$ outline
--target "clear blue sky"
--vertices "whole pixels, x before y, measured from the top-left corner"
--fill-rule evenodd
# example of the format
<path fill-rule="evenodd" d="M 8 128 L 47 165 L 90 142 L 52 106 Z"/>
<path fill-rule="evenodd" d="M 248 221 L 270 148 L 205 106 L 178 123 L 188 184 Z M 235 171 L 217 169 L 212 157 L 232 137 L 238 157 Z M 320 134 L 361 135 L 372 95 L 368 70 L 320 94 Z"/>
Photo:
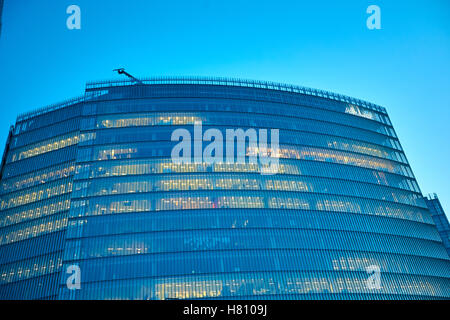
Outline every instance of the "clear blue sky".
<path fill-rule="evenodd" d="M 85 81 L 114 78 L 113 68 L 122 67 L 139 77 L 166 75 L 195 75 L 237 77 L 290 83 L 333 91 L 367 100 L 386 107 L 423 193 L 437 192 L 446 211 L 450 215 L 450 147 L 450 1 L 379 1 L 308 1 L 182 0 L 178 1 L 126 0 L 5 0 L 2 33 L 0 40 L 0 141 L 3 147 L 9 125 L 14 123 L 17 114 L 83 94 Z M 68 30 L 66 26 L 66 8 L 73 3 L 81 7 L 81 30 Z M 381 30 L 368 30 L 366 26 L 366 8 L 373 3 L 381 8 Z"/>

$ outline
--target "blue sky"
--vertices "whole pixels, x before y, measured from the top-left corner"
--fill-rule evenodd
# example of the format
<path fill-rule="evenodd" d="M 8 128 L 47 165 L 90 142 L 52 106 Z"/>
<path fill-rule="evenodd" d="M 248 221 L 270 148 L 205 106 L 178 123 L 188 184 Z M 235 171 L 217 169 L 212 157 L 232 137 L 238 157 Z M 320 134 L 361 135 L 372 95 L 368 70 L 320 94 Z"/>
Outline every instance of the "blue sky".
<path fill-rule="evenodd" d="M 129 0 L 125 1 L 101 0 L 5 0 L 2 33 L 0 40 L 0 141 L 2 145 L 6 139 L 8 127 L 15 122 L 17 114 L 83 94 L 85 81 L 115 78 L 112 68 L 123 67 L 138 77 L 169 75 L 195 75 L 237 77 L 289 83 L 328 90 L 367 100 L 386 107 L 423 193 L 437 192 L 448 216 L 450 212 L 450 147 L 450 4 L 449 0 L 433 1 L 283 1 L 205 0 L 177 1 Z M 68 30 L 66 26 L 66 7 L 76 3 L 81 9 L 81 30 Z M 366 28 L 367 8 L 372 3 L 381 8 L 381 30 L 370 30 Z"/>

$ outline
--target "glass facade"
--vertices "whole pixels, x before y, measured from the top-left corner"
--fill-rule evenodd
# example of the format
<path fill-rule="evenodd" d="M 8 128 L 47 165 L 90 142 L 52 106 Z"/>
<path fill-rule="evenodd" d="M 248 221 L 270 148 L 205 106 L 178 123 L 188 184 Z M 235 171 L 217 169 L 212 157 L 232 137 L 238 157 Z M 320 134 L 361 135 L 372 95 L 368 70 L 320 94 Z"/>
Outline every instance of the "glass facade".
<path fill-rule="evenodd" d="M 126 81 L 88 83 L 85 96 L 19 116 L 9 136 L 2 163 L 0 182 L 0 299 L 396 299 L 417 299 L 450 298 L 450 260 L 385 109 L 357 99 L 318 90 L 264 82 L 223 79 L 163 78 L 144 80 L 141 85 Z M 224 135 L 227 129 L 279 129 L 279 166 L 276 175 L 262 174 L 260 165 L 248 162 L 177 163 L 170 157 L 176 142 L 170 138 L 175 129 L 185 129 L 194 135 L 194 124 L 202 122 L 203 130 L 216 129 Z M 69 289 L 67 283 L 72 265 L 79 267 L 82 282 L 79 289 Z M 368 283 L 373 267 L 379 270 L 380 286 L 373 288 Z M 245 144 L 246 157 L 252 154 L 251 144 Z"/>

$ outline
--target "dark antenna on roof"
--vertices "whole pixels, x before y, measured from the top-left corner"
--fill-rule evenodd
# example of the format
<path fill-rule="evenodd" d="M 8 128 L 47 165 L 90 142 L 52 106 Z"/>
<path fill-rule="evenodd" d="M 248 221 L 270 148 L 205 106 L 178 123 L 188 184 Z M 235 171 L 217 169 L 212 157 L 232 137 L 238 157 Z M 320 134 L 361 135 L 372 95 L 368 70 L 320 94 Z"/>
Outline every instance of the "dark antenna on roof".
<path fill-rule="evenodd" d="M 137 83 L 139 84 L 143 84 L 144 83 L 140 80 L 136 78 L 127 72 L 126 72 L 124 68 L 117 68 L 119 69 L 114 69 L 113 71 L 118 73 L 119 74 L 123 74 L 127 76 L 129 78 L 133 80 Z"/>

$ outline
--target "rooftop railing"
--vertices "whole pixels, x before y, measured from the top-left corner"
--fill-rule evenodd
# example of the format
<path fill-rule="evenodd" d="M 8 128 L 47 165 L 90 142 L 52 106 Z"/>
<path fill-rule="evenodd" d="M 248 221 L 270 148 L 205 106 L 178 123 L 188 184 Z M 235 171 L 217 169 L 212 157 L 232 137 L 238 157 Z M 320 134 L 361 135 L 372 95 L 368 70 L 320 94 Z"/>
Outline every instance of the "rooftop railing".
<path fill-rule="evenodd" d="M 436 193 L 429 193 L 427 196 L 428 199 L 430 200 L 434 200 L 438 199 L 438 197 Z"/>
<path fill-rule="evenodd" d="M 151 78 L 138 79 L 143 83 L 139 84 L 132 80 L 113 80 L 90 82 L 86 83 L 86 94 L 78 97 L 67 100 L 62 102 L 21 114 L 17 118 L 17 122 L 26 120 L 33 117 L 71 105 L 88 100 L 92 97 L 97 95 L 92 91 L 102 90 L 112 87 L 140 85 L 180 84 L 211 85 L 256 88 L 273 90 L 296 93 L 325 98 L 333 100 L 356 105 L 370 109 L 382 113 L 386 113 L 386 109 L 378 105 L 359 99 L 323 90 L 287 84 L 273 82 L 254 80 L 249 80 L 233 78 L 211 77 L 153 77 Z M 89 90 L 91 94 L 88 94 Z"/>
<path fill-rule="evenodd" d="M 44 107 L 30 111 L 25 113 L 19 114 L 16 121 L 18 122 L 27 120 L 33 117 L 53 111 L 61 109 L 68 106 L 76 104 L 81 102 L 88 101 L 92 98 L 106 93 L 104 92 L 95 92 L 93 93 L 86 93 L 83 95 L 66 100 L 61 102 Z"/>
<path fill-rule="evenodd" d="M 143 84 L 138 84 L 132 80 L 112 80 L 89 82 L 86 85 L 86 90 L 104 89 L 105 88 L 119 86 L 167 84 L 192 84 L 209 85 L 228 86 L 243 87 L 258 88 L 298 93 L 308 95 L 326 98 L 342 102 L 354 104 L 379 112 L 386 113 L 386 109 L 378 105 L 359 99 L 323 90 L 293 85 L 266 81 L 241 79 L 235 78 L 211 77 L 198 77 L 189 76 L 185 77 L 156 77 L 139 79 Z"/>
<path fill-rule="evenodd" d="M 65 101 L 54 104 L 34 110 L 29 112 L 23 113 L 18 115 L 16 122 L 17 120 L 17 122 L 26 120 L 33 117 L 49 112 L 57 110 L 65 107 L 71 105 L 81 102 L 85 101 L 85 96 L 83 95 L 84 96 L 80 96 L 66 100 Z"/>

